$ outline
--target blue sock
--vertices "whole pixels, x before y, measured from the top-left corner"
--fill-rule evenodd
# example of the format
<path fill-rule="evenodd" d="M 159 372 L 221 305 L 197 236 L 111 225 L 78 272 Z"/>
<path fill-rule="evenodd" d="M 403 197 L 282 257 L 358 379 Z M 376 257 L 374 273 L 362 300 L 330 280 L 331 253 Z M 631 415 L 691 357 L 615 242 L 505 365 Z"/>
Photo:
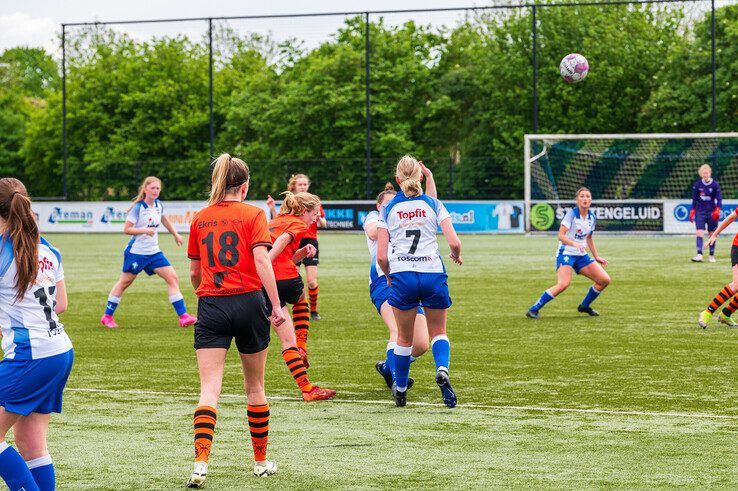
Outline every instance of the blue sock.
<path fill-rule="evenodd" d="M 18 452 L 4 441 L 0 443 L 0 475 L 11 491 L 17 491 L 21 490 L 28 491 L 40 491 L 26 463 Z"/>
<path fill-rule="evenodd" d="M 546 289 L 535 304 L 528 309 L 534 312 L 538 312 L 543 306 L 555 298 Z"/>
<path fill-rule="evenodd" d="M 169 296 L 169 300 L 172 304 L 178 316 L 181 316 L 187 312 L 182 293 L 177 293 L 177 294 Z"/>
<path fill-rule="evenodd" d="M 394 379 L 398 390 L 403 391 L 407 390 L 408 380 L 409 376 L 410 362 L 412 347 L 407 347 L 397 346 L 394 350 L 395 376 Z"/>
<path fill-rule="evenodd" d="M 703 248 L 703 237 L 696 237 L 696 249 L 698 254 L 702 254 Z"/>
<path fill-rule="evenodd" d="M 431 347 L 436 367 L 436 370 L 443 368 L 447 371 L 449 370 L 450 358 L 450 343 L 448 337 L 445 335 L 439 335 L 434 337 L 431 343 Z"/>
<path fill-rule="evenodd" d="M 109 315 L 111 316 L 113 315 L 121 300 L 121 298 L 110 295 L 107 302 L 105 311 L 105 315 Z"/>
<path fill-rule="evenodd" d="M 385 371 L 387 371 L 392 374 L 393 380 L 395 375 L 394 350 L 397 345 L 395 342 L 392 342 L 387 344 L 386 359 L 384 363 L 384 367 Z"/>
<path fill-rule="evenodd" d="M 55 469 L 50 455 L 46 455 L 26 462 L 35 481 L 40 490 L 41 491 L 55 491 Z"/>
<path fill-rule="evenodd" d="M 592 302 L 597 299 L 601 292 L 595 289 L 594 286 L 591 286 L 583 300 L 582 299 L 581 305 L 585 307 L 589 307 Z"/>
<path fill-rule="evenodd" d="M 716 243 L 714 243 L 708 247 L 710 252 L 709 251 L 710 256 L 714 256 Z"/>

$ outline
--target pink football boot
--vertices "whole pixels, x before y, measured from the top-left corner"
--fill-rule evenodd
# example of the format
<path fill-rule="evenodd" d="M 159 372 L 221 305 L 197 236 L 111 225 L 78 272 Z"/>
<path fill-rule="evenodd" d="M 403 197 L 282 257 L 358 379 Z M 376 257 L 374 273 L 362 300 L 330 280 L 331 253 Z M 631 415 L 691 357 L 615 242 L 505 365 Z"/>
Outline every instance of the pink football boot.
<path fill-rule="evenodd" d="M 197 318 L 193 316 L 188 313 L 185 313 L 179 317 L 179 325 L 180 327 L 184 327 L 192 325 L 197 321 Z"/>
<path fill-rule="evenodd" d="M 118 324 L 115 321 L 112 315 L 104 314 L 99 322 L 106 327 L 111 329 L 118 328 Z"/>

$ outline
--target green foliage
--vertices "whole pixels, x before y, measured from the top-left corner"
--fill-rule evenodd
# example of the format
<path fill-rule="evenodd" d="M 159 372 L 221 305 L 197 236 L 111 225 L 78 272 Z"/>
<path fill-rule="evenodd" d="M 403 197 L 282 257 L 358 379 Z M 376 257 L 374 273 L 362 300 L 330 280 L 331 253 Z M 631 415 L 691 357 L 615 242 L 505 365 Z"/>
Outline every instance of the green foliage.
<path fill-rule="evenodd" d="M 372 163 L 366 168 L 365 71 L 365 18 L 349 18 L 335 34 L 310 50 L 293 40 L 277 44 L 268 36 L 242 34 L 219 26 L 214 30 L 214 153 L 229 152 L 243 157 L 253 165 L 253 195 L 278 194 L 290 172 L 306 172 L 313 178 L 314 190 L 327 199 L 365 198 L 365 177 L 370 170 L 370 195 L 391 178 L 396 158 L 409 152 L 433 165 L 442 197 L 483 198 L 519 198 L 522 193 L 522 136 L 533 131 L 531 8 L 472 12 L 455 26 L 437 27 L 411 22 L 393 26 L 383 18 L 372 18 L 370 36 Z M 140 41 L 117 31 L 96 27 L 68 34 L 68 81 L 69 191 L 72 198 L 94 199 L 130 196 L 145 175 L 159 174 L 170 198 L 200 198 L 206 191 L 211 157 L 209 140 L 208 49 L 206 40 L 177 37 Z M 692 24 L 681 9 L 672 5 L 589 6 L 537 8 L 539 133 L 580 133 L 709 130 L 710 120 L 709 11 Z M 36 195 L 61 195 L 61 102 L 58 72 L 53 60 L 38 49 L 16 48 L 3 53 L 0 75 L 9 82 L 0 91 L 0 169 L 26 177 Z M 733 86 L 737 73 L 738 6 L 725 6 L 717 10 L 718 68 L 718 107 L 721 129 L 732 129 L 738 114 L 738 97 Z M 558 75 L 559 60 L 572 51 L 585 54 L 592 68 L 586 81 L 569 86 Z"/>
<path fill-rule="evenodd" d="M 55 61 L 41 49 L 19 47 L 5 50 L 0 56 L 0 139 L 0 173 L 20 178 L 26 178 L 23 151 L 23 147 L 26 140 L 26 130 L 29 120 L 46 105 L 45 98 L 59 88 L 59 78 Z"/>
<path fill-rule="evenodd" d="M 650 131 L 689 132 L 711 131 L 711 96 L 712 84 L 711 61 L 711 20 L 708 12 L 696 25 L 690 27 L 681 43 L 675 45 L 658 76 L 660 83 L 646 104 L 642 106 L 640 115 L 641 127 Z M 716 10 L 715 26 L 716 42 L 716 77 L 718 125 L 718 131 L 735 131 L 738 114 L 738 93 L 734 82 L 738 79 L 738 5 L 729 5 Z"/>
<path fill-rule="evenodd" d="M 17 47 L 5 50 L 0 56 L 0 64 L 2 64 L 3 82 L 4 87 L 12 86 L 14 90 L 31 97 L 43 98 L 49 89 L 60 90 L 60 70 L 53 58 L 40 48 Z"/>

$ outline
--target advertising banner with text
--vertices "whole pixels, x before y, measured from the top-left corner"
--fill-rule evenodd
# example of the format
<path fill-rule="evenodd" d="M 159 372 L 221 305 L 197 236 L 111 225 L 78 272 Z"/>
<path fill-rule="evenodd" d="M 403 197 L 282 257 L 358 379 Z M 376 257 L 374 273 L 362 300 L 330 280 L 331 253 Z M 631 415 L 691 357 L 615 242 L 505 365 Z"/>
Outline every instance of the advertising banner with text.
<path fill-rule="evenodd" d="M 129 209 L 133 203 L 124 202 L 34 202 L 33 207 L 42 233 L 53 232 L 121 232 Z M 205 201 L 169 201 L 164 203 L 164 214 L 179 233 L 188 232 L 192 216 L 205 205 Z M 268 212 L 265 202 L 248 202 L 259 207 Z M 162 234 L 167 232 L 163 226 L 158 229 Z"/>
<path fill-rule="evenodd" d="M 662 232 L 664 228 L 664 206 L 662 201 L 645 201 L 641 202 L 621 201 L 593 201 L 590 210 L 596 218 L 596 230 L 603 231 L 654 232 Z M 531 231 L 557 231 L 566 212 L 575 206 L 574 201 L 541 201 L 531 203 Z"/>
<path fill-rule="evenodd" d="M 121 201 L 119 202 L 33 202 L 33 208 L 43 233 L 54 232 L 121 232 L 132 202 Z M 444 203 L 458 232 L 487 233 L 523 233 L 525 221 L 523 215 L 524 206 L 522 201 L 450 201 Z M 327 230 L 362 230 L 363 222 L 368 212 L 376 209 L 374 201 L 324 201 L 323 206 L 326 214 Z M 180 233 L 188 232 L 190 223 L 195 213 L 205 206 L 205 201 L 164 201 L 164 214 Z M 268 216 L 268 209 L 264 201 L 254 201 L 249 203 L 262 208 Z M 165 233 L 164 227 L 160 227 L 160 232 Z"/>
<path fill-rule="evenodd" d="M 691 200 L 668 200 L 664 202 L 664 232 L 678 234 L 693 234 L 695 231 L 695 224 L 689 221 L 689 216 L 692 206 Z M 720 222 L 724 219 L 738 208 L 738 200 L 724 200 L 722 203 Z M 734 234 L 738 233 L 738 220 L 725 229 L 724 234 Z"/>
<path fill-rule="evenodd" d="M 477 202 L 449 201 L 443 203 L 451 216 L 456 232 L 496 233 L 502 234 L 513 233 L 523 233 L 525 225 L 524 212 L 524 203 L 520 201 L 483 201 Z"/>
<path fill-rule="evenodd" d="M 523 213 L 524 205 L 522 201 L 448 201 L 443 203 L 449 213 L 456 231 L 462 233 L 523 233 L 525 224 Z M 347 205 L 339 211 L 343 217 L 345 226 L 339 227 L 332 226 L 328 210 L 332 205 L 324 204 L 329 228 L 347 228 L 350 220 L 350 206 L 354 206 L 356 211 L 354 216 L 358 218 L 355 228 L 360 230 L 367 212 L 377 209 L 372 201 L 363 205 Z M 335 208 L 332 213 L 340 213 Z"/>

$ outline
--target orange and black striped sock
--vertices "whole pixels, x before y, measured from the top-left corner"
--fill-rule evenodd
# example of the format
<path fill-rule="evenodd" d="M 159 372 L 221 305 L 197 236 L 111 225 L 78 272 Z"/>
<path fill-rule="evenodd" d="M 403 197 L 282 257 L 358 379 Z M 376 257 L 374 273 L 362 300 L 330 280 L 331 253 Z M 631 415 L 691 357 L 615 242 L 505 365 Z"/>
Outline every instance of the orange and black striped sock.
<path fill-rule="evenodd" d="M 317 308 L 319 289 L 317 285 L 315 288 L 309 288 L 308 290 L 309 294 L 310 306 L 310 311 L 313 312 L 317 312 L 318 310 Z"/>
<path fill-rule="evenodd" d="M 723 314 L 729 317 L 737 310 L 738 310 L 738 296 L 734 296 L 730 301 L 728 305 L 722 310 Z"/>
<path fill-rule="evenodd" d="M 712 300 L 707 308 L 709 312 L 713 313 L 724 303 L 734 295 L 733 290 L 727 284 Z"/>
<path fill-rule="evenodd" d="M 281 352 L 285 362 L 292 375 L 302 392 L 310 392 L 313 388 L 308 379 L 307 375 L 307 371 L 303 363 L 301 355 L 296 347 L 290 347 Z"/>
<path fill-rule="evenodd" d="M 194 435 L 195 461 L 207 462 L 210 454 L 217 416 L 217 412 L 215 408 L 208 406 L 198 406 L 195 411 L 194 416 Z"/>
<path fill-rule="evenodd" d="M 307 301 L 306 303 L 304 299 L 293 305 L 292 314 L 293 321 L 297 343 L 297 347 L 301 348 L 307 351 L 307 341 L 310 325 L 310 319 Z"/>
<path fill-rule="evenodd" d="M 270 411 L 268 403 L 263 405 L 248 405 L 247 412 L 248 421 L 254 455 L 255 462 L 262 462 L 266 460 L 268 440 L 269 424 Z"/>

